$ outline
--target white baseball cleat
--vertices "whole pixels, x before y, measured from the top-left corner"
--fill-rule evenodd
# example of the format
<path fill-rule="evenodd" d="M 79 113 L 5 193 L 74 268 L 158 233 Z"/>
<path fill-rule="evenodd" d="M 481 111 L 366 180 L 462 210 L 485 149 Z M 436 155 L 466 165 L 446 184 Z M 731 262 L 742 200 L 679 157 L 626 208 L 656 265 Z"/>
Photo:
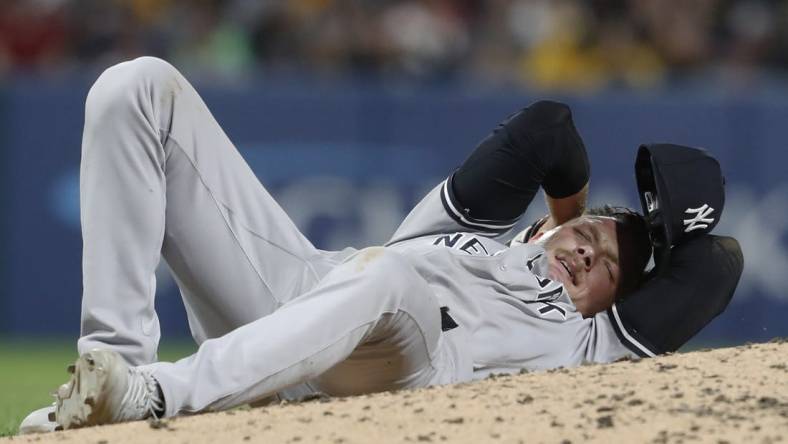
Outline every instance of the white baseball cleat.
<path fill-rule="evenodd" d="M 55 420 L 64 429 L 71 429 L 80 427 L 140 420 L 153 416 L 163 408 L 163 402 L 159 396 L 158 385 L 151 375 L 136 368 L 128 366 L 117 352 L 96 349 L 84 354 L 68 369 L 72 376 L 69 382 L 61 386 L 56 394 Z"/>
<path fill-rule="evenodd" d="M 55 404 L 33 411 L 24 418 L 19 427 L 19 435 L 38 433 L 46 433 L 58 430 L 58 425 L 54 420 Z"/>

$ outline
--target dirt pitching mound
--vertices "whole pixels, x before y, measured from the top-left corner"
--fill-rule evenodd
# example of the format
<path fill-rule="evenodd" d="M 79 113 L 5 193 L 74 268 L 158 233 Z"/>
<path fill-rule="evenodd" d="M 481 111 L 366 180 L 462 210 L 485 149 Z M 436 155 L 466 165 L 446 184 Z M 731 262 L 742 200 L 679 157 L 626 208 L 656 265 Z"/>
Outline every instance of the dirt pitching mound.
<path fill-rule="evenodd" d="M 788 442 L 788 340 L 667 356 L 658 358 L 493 378 L 475 383 L 340 399 L 319 399 L 301 403 L 178 418 L 159 422 L 140 422 L 39 435 L 7 438 L 0 442 L 121 444 L 126 443 L 307 443 L 462 442 L 475 443 L 692 442 L 731 443 L 746 442 L 769 443 Z"/>

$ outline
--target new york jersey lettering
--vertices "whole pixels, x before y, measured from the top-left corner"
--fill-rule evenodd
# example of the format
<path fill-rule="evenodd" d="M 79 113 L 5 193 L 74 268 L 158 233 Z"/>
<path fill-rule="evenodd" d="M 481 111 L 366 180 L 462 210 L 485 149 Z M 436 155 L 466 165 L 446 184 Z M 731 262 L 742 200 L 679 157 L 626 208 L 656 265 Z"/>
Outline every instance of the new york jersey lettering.
<path fill-rule="evenodd" d="M 455 234 L 440 236 L 433 243 L 434 246 L 443 246 L 461 251 L 467 254 L 476 256 L 481 255 L 489 257 L 490 253 L 477 236 L 463 233 L 455 233 Z"/>

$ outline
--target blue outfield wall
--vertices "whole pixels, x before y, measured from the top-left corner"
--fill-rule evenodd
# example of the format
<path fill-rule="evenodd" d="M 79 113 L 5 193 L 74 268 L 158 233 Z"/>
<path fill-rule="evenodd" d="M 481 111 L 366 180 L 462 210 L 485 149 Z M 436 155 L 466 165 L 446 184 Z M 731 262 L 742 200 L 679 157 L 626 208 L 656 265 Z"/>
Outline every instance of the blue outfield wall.
<path fill-rule="evenodd" d="M 385 90 L 381 88 L 338 86 L 259 85 L 241 88 L 198 88 L 218 119 L 257 174 L 298 225 L 318 247 L 326 249 L 377 244 L 386 240 L 406 213 L 425 192 L 459 164 L 481 138 L 505 116 L 540 97 L 514 94 L 496 94 L 450 89 Z M 694 339 L 695 345 L 761 341 L 788 334 L 788 157 L 786 150 L 788 98 L 777 95 L 753 98 L 708 96 L 673 93 L 660 95 L 609 94 L 579 97 L 550 97 L 568 102 L 574 110 L 576 123 L 587 144 L 592 164 L 592 202 L 636 205 L 633 163 L 638 143 L 666 141 L 706 147 L 720 159 L 728 182 L 726 210 L 716 232 L 736 236 L 745 250 L 745 273 L 731 307 Z M 78 173 L 84 99 L 90 82 L 53 85 L 32 82 L 7 85 L 0 95 L 0 142 L 2 146 L 2 292 L 0 302 L 0 332 L 15 335 L 78 335 L 81 284 Z M 177 287 L 161 267 L 157 304 L 164 335 L 189 335 Z M 526 221 L 545 211 L 543 202 L 537 198 Z"/>

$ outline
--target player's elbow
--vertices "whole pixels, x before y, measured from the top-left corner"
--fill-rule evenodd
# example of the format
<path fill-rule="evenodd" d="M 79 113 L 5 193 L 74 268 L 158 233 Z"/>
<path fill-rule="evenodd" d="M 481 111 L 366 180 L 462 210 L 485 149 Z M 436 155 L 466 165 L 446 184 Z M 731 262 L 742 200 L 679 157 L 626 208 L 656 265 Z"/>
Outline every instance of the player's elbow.
<path fill-rule="evenodd" d="M 562 147 L 556 145 L 557 140 L 572 139 L 571 135 L 576 132 L 574 126 L 570 107 L 564 103 L 546 100 L 542 100 L 534 103 L 512 116 L 504 123 L 504 127 L 511 142 L 516 150 L 530 156 L 540 157 L 543 152 Z"/>
<path fill-rule="evenodd" d="M 522 111 L 522 118 L 518 123 L 532 131 L 545 130 L 556 126 L 568 124 L 572 122 L 572 115 L 570 107 L 567 104 L 555 101 L 544 100 L 533 103 Z"/>

